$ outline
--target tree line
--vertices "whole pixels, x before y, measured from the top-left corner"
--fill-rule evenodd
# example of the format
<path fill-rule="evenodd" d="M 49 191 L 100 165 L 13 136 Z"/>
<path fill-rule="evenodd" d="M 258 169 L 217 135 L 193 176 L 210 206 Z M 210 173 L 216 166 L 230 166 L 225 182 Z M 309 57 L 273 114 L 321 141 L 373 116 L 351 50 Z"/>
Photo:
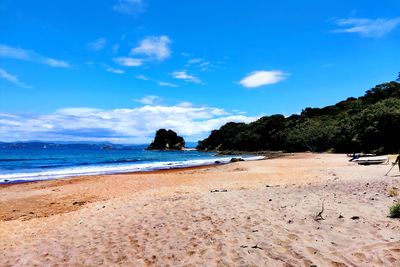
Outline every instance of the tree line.
<path fill-rule="evenodd" d="M 334 105 L 321 108 L 305 108 L 300 115 L 295 114 L 288 117 L 279 114 L 270 116 L 265 116 L 250 124 L 229 122 L 219 129 L 212 131 L 209 137 L 198 142 L 197 150 L 218 150 L 259 151 L 266 150 L 295 152 L 308 151 L 319 152 L 328 151 L 340 153 L 348 153 L 361 152 L 382 154 L 383 153 L 400 153 L 400 83 L 394 81 L 378 85 L 367 91 L 363 96 L 356 98 L 351 97 Z"/>

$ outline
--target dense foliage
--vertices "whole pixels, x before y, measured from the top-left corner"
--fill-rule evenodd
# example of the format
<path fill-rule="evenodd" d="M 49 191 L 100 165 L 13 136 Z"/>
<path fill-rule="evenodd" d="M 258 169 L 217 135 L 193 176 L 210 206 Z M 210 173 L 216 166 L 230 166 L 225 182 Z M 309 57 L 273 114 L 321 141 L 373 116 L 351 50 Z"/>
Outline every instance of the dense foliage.
<path fill-rule="evenodd" d="M 363 152 L 386 153 L 396 153 L 400 151 L 400 82 L 390 82 L 379 85 L 372 89 L 367 91 L 364 96 L 357 98 L 350 98 L 335 105 L 319 108 L 305 108 L 300 115 L 294 115 L 287 117 L 280 115 L 265 116 L 250 124 L 229 122 L 219 129 L 212 131 L 209 137 L 199 142 L 197 148 L 201 150 L 235 150 L 248 151 L 271 150 L 281 150 L 290 152 L 303 151 Z"/>
<path fill-rule="evenodd" d="M 183 138 L 183 137 L 177 135 L 177 133 L 171 130 L 159 129 L 156 133 L 154 140 L 149 146 L 148 149 L 151 150 L 180 150 L 184 148 L 185 146 L 185 142 Z"/>

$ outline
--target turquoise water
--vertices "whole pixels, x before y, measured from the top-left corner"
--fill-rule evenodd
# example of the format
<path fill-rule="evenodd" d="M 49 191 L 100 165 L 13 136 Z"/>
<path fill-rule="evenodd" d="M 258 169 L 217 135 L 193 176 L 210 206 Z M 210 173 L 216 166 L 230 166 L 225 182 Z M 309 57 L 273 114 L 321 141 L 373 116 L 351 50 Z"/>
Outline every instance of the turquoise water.
<path fill-rule="evenodd" d="M 213 164 L 216 160 L 222 163 L 230 161 L 231 157 L 217 157 L 212 153 L 208 153 L 196 151 L 151 151 L 145 150 L 145 145 L 126 146 L 108 145 L 78 144 L 58 144 L 31 143 L 27 144 L 0 144 L 0 183 L 12 183 L 53 179 L 72 176 L 116 173 L 146 171 Z"/>

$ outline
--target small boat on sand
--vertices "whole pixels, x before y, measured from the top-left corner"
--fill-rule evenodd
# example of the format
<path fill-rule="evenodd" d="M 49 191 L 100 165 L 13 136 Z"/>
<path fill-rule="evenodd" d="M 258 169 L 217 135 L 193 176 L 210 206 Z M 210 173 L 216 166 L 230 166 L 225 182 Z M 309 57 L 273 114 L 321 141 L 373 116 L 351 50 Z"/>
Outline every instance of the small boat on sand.
<path fill-rule="evenodd" d="M 360 165 L 366 165 L 381 164 L 386 163 L 389 161 L 388 157 L 384 156 L 377 156 L 373 157 L 365 157 L 357 158 L 351 161 L 357 163 Z"/>
<path fill-rule="evenodd" d="M 377 154 L 373 154 L 357 153 L 353 153 L 351 154 L 347 154 L 347 157 L 355 158 L 364 157 L 375 157 L 376 155 Z"/>

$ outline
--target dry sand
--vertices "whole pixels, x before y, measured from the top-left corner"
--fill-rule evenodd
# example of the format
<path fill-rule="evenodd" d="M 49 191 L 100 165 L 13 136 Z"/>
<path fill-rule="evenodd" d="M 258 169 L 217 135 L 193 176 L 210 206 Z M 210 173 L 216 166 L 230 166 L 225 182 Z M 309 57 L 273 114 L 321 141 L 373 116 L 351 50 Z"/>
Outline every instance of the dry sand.
<path fill-rule="evenodd" d="M 392 187 L 400 187 L 400 174 L 395 168 L 389 177 L 383 177 L 390 165 L 360 166 L 350 163 L 344 155 L 302 153 L 274 159 L 251 162 L 241 162 L 220 166 L 141 174 L 127 174 L 83 177 L 0 187 L 0 266 L 54 266 L 92 266 L 96 265 L 117 266 L 320 266 L 400 266 L 400 220 L 388 218 L 388 208 L 397 198 L 388 196 L 388 190 Z M 322 202 L 324 209 L 319 221 L 314 219 L 322 209 Z"/>

